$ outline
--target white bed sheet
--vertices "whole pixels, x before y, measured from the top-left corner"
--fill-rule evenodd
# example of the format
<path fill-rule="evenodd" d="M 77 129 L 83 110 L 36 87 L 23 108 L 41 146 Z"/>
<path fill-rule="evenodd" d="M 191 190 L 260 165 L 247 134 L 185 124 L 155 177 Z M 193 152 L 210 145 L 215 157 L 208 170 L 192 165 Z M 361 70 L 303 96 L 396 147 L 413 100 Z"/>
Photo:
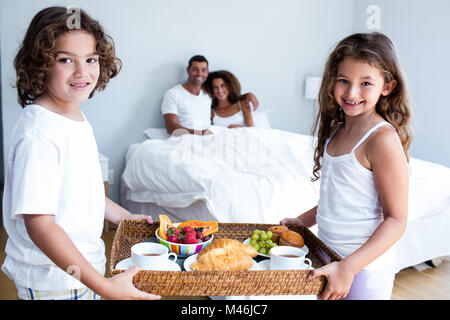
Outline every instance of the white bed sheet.
<path fill-rule="evenodd" d="M 208 166 L 198 159 L 189 168 L 204 175 L 191 176 L 190 180 L 202 177 L 184 188 L 201 186 L 195 192 L 188 195 L 184 193 L 167 195 L 157 193 L 180 177 L 170 171 L 171 165 L 158 158 L 158 151 L 154 151 L 154 157 L 149 157 L 150 150 L 161 150 L 162 141 L 145 142 L 131 145 L 126 156 L 126 167 L 121 183 L 121 204 L 134 213 L 150 214 L 156 221 L 158 213 L 166 213 L 174 222 L 189 219 L 214 220 L 225 222 L 245 222 L 278 223 L 282 218 L 295 216 L 315 205 L 318 199 L 318 183 L 312 185 L 308 180 L 312 166 L 312 150 L 311 137 L 271 130 L 261 135 L 262 139 L 273 133 L 278 136 L 275 140 L 284 145 L 271 151 L 290 150 L 282 153 L 284 161 L 295 161 L 301 164 L 293 167 L 286 165 L 286 173 L 297 169 L 303 177 L 297 182 L 287 179 L 274 182 L 273 189 L 263 189 L 260 193 L 255 190 L 264 184 L 232 184 L 233 179 L 225 177 L 219 187 L 215 187 L 215 176 L 210 173 L 208 180 Z M 423 160 L 410 158 L 410 184 L 408 225 L 404 235 L 396 244 L 397 256 L 397 271 L 436 257 L 450 255 L 450 168 Z M 163 187 L 153 185 L 153 189 L 146 189 L 148 185 L 142 182 L 149 179 L 143 168 L 146 163 L 155 170 L 161 170 L 158 178 L 163 180 Z M 261 202 L 259 197 L 272 197 L 271 201 Z M 278 194 L 276 189 L 281 183 L 286 183 L 285 188 L 281 187 Z M 236 189 L 231 192 L 220 192 L 228 187 Z M 271 179 L 262 175 L 255 175 L 261 179 Z M 202 166 L 202 170 L 195 170 L 195 165 Z M 178 182 L 168 188 L 180 187 Z M 267 210 L 258 211 L 267 204 Z M 136 177 L 138 182 L 129 183 Z M 259 208 L 256 212 L 248 208 Z M 316 227 L 311 230 L 316 233 Z M 185 166 L 181 171 L 187 170 Z M 222 210 L 217 211 L 222 205 Z M 141 155 L 136 154 L 140 150 Z M 281 197 L 279 193 L 285 193 Z M 300 190 L 307 192 L 296 192 Z"/>
<path fill-rule="evenodd" d="M 311 183 L 310 178 L 312 163 L 312 137 L 273 129 L 242 128 L 218 130 L 214 135 L 205 137 L 190 135 L 164 140 L 150 139 L 134 147 L 127 154 L 127 163 L 121 179 L 127 188 L 126 199 L 135 202 L 151 202 L 163 207 L 178 208 L 185 208 L 198 201 L 204 202 L 212 216 L 223 222 L 244 222 L 277 223 L 281 218 L 297 214 L 314 206 L 318 199 L 319 183 Z"/>

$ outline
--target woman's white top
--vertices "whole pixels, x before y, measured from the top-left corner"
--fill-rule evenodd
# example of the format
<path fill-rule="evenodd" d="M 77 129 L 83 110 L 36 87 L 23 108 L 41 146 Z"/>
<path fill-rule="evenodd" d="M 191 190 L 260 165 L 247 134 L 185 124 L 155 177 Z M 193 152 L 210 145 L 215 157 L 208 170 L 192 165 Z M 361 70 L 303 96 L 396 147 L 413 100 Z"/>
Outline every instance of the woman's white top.
<path fill-rule="evenodd" d="M 239 101 L 238 103 L 239 107 L 239 111 L 236 113 L 230 116 L 226 117 L 222 117 L 215 113 L 213 108 L 214 116 L 212 120 L 212 124 L 215 125 L 223 127 L 228 127 L 231 125 L 240 125 L 245 126 L 245 120 L 240 103 Z"/>
<path fill-rule="evenodd" d="M 361 165 L 355 156 L 355 150 L 376 130 L 382 126 L 391 125 L 387 121 L 382 121 L 369 130 L 348 154 L 335 157 L 330 156 L 327 152 L 327 147 L 337 130 L 326 140 L 322 161 L 320 196 L 317 212 L 318 236 L 324 243 L 339 255 L 344 258 L 362 246 L 366 242 L 383 220 L 383 215 L 378 192 L 374 179 L 373 172 Z M 377 268 L 393 264 L 395 258 L 394 253 L 393 247 L 365 268 Z"/>
<path fill-rule="evenodd" d="M 30 239 L 24 223 L 23 215 L 38 214 L 52 215 L 57 223 L 65 232 L 84 257 L 100 274 L 104 274 L 106 261 L 104 244 L 101 238 L 105 212 L 105 195 L 99 160 L 99 155 L 92 128 L 88 121 L 75 121 L 50 111 L 38 105 L 28 105 L 22 111 L 11 136 L 8 154 L 5 165 L 6 169 L 3 205 L 3 222 L 9 238 L 5 247 L 6 257 L 1 269 L 20 286 L 37 290 L 64 290 L 81 288 L 85 286 L 76 279 L 79 274 L 79 267 L 75 265 L 64 271 L 54 264 Z M 75 274 L 71 277 L 66 271 Z"/>

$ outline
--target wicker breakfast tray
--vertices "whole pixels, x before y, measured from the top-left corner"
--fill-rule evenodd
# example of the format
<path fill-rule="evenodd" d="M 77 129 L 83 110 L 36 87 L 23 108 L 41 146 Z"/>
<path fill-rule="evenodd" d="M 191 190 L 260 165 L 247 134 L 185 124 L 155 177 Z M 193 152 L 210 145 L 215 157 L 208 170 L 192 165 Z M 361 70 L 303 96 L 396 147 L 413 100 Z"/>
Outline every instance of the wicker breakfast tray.
<path fill-rule="evenodd" d="M 322 276 L 311 280 L 306 280 L 309 270 L 276 270 L 224 271 L 153 271 L 141 270 L 133 277 L 133 284 L 140 290 L 164 296 L 239 296 L 262 295 L 315 295 L 321 293 L 326 283 L 326 278 Z M 114 269 L 117 263 L 131 256 L 131 246 L 155 236 L 155 232 L 159 225 L 159 221 L 149 225 L 143 220 L 122 220 L 115 234 L 112 247 L 110 263 L 110 272 L 112 276 L 124 271 Z M 318 268 L 326 264 L 318 254 L 319 247 L 328 254 L 332 261 L 340 261 L 339 257 L 316 237 L 312 232 L 305 227 L 299 226 L 287 226 L 292 230 L 301 234 L 309 250 L 307 257 L 311 260 L 314 268 Z M 214 235 L 215 239 L 225 237 L 242 241 L 250 237 L 255 229 L 265 230 L 274 225 L 266 224 L 219 223 L 219 231 Z"/>

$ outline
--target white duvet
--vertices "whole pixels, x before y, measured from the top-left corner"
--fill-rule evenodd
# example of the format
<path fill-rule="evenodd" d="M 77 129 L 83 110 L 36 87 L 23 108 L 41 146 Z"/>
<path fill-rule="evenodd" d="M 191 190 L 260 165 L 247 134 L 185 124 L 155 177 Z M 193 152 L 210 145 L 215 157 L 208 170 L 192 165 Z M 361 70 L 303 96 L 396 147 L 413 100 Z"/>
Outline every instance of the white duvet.
<path fill-rule="evenodd" d="M 123 175 L 123 182 L 128 186 L 127 198 L 136 202 L 152 202 L 164 207 L 173 207 L 184 208 L 198 200 L 204 201 L 211 214 L 220 222 L 238 222 L 277 223 L 285 217 L 294 216 L 313 207 L 318 201 L 319 183 L 310 181 L 313 164 L 312 137 L 273 129 L 243 128 L 230 130 L 213 127 L 215 134 L 208 136 L 187 135 L 165 139 L 149 139 L 138 145 L 129 157 Z"/>
<path fill-rule="evenodd" d="M 137 202 L 151 202 L 163 207 L 185 208 L 198 200 L 204 201 L 209 211 L 220 222 L 238 222 L 277 223 L 285 217 L 294 217 L 316 205 L 319 197 L 319 181 L 314 183 L 310 181 L 313 165 L 313 141 L 311 136 L 298 134 L 272 129 L 244 128 L 231 130 L 213 126 L 215 134 L 208 136 L 185 135 L 181 137 L 165 139 L 149 139 L 138 145 L 127 157 L 127 163 L 123 176 L 123 181 L 127 186 L 127 199 Z M 450 215 L 450 168 L 427 161 L 410 158 L 410 180 L 408 220 L 410 222 L 425 216 L 441 214 Z"/>

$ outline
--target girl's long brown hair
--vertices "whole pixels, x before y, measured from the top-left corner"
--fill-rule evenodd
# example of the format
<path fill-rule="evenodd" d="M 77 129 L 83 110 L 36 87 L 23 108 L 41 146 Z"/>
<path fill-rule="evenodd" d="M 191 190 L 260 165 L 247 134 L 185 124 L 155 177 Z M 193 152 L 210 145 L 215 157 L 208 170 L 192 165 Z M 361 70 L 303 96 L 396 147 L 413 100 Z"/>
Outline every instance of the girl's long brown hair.
<path fill-rule="evenodd" d="M 396 80 L 397 84 L 391 93 L 386 96 L 381 96 L 376 106 L 376 111 L 388 122 L 393 125 L 400 138 L 406 157 L 409 161 L 408 151 L 412 138 L 411 128 L 409 126 L 412 114 L 412 109 L 404 76 L 393 44 L 388 37 L 378 32 L 372 33 L 359 33 L 348 36 L 337 44 L 327 61 L 324 71 L 318 98 L 318 112 L 312 129 L 313 135 L 317 134 L 317 143 L 314 154 L 314 164 L 312 182 L 320 178 L 321 161 L 323 154 L 326 140 L 330 135 L 335 124 L 345 121 L 344 115 L 334 97 L 334 88 L 339 64 L 347 57 L 362 60 L 379 69 L 384 77 L 385 83 Z"/>
<path fill-rule="evenodd" d="M 55 7 L 46 8 L 37 13 L 32 20 L 14 62 L 17 77 L 16 84 L 19 102 L 22 107 L 32 103 L 40 95 L 46 91 L 46 78 L 55 63 L 54 49 L 56 44 L 56 40 L 59 35 L 70 31 L 67 25 L 67 21 L 70 16 L 67 12 L 67 7 Z M 104 89 L 111 78 L 115 77 L 120 72 L 121 66 L 121 60 L 115 56 L 115 49 L 113 40 L 104 31 L 99 22 L 93 19 L 86 13 L 80 9 L 80 30 L 84 30 L 93 35 L 96 41 L 97 54 L 99 55 L 100 73 L 97 85 L 88 98 L 92 97 L 95 91 L 99 91 Z"/>

